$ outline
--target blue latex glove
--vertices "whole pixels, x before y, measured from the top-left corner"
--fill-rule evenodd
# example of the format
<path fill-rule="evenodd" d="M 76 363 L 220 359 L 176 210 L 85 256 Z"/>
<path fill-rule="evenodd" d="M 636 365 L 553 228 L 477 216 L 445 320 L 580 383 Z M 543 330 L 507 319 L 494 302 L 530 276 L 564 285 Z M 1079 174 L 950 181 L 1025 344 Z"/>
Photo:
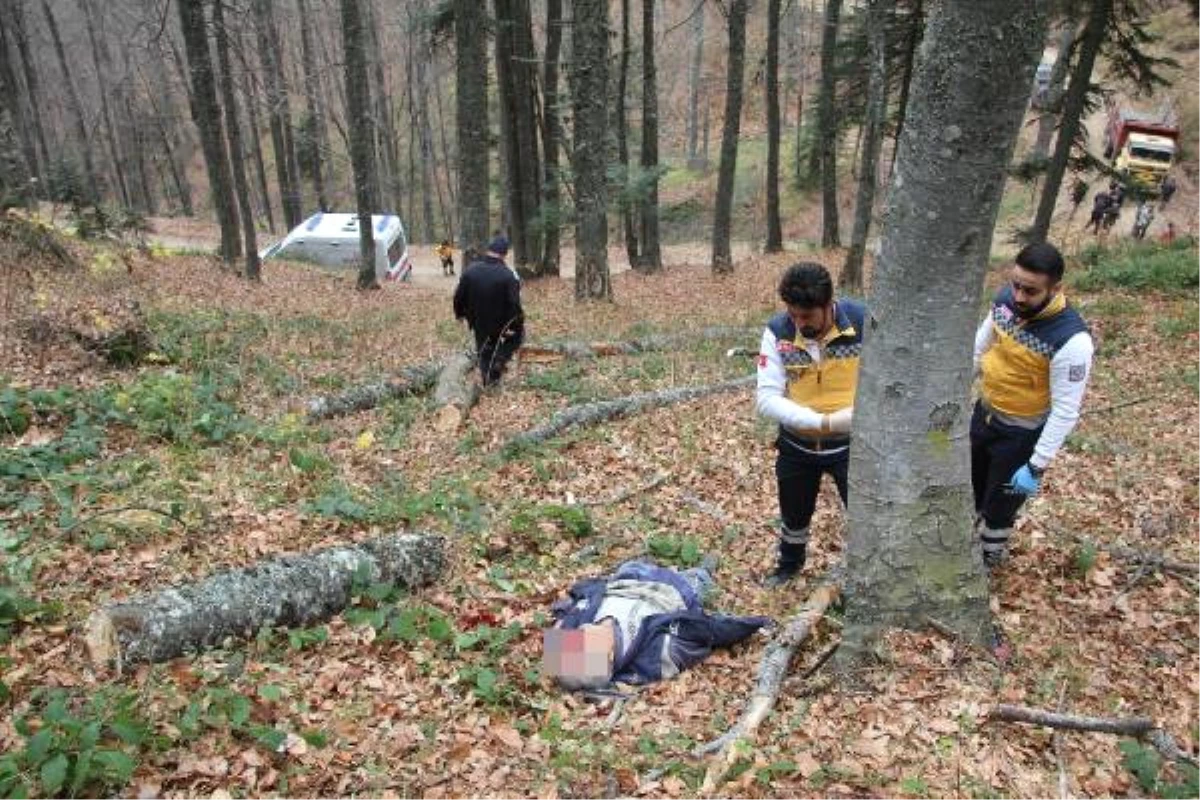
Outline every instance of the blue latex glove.
<path fill-rule="evenodd" d="M 1025 464 L 1013 474 L 1010 483 L 1012 490 L 1016 493 L 1028 496 L 1036 495 L 1040 488 L 1040 478 L 1034 475 L 1028 464 Z"/>

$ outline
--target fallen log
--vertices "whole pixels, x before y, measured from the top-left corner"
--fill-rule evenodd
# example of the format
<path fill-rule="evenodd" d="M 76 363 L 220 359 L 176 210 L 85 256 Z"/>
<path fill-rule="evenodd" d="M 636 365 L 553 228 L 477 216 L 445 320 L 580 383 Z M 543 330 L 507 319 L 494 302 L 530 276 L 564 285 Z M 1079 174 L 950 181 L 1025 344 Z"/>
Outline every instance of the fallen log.
<path fill-rule="evenodd" d="M 712 395 L 741 389 L 755 384 L 757 377 L 752 375 L 707 386 L 674 388 L 628 396 L 627 397 L 572 406 L 555 413 L 548 422 L 511 438 L 503 448 L 509 451 L 541 443 L 558 435 L 571 428 L 582 427 L 634 414 L 647 409 L 688 401 Z"/>
<path fill-rule="evenodd" d="M 310 400 L 307 405 L 308 418 L 312 421 L 356 412 L 376 407 L 388 399 L 424 394 L 434 387 L 442 367 L 440 362 L 431 362 L 402 369 L 398 375 L 385 381 L 357 386 L 339 394 L 322 396 Z"/>
<path fill-rule="evenodd" d="M 108 605 L 93 612 L 86 623 L 86 643 L 91 660 L 98 665 L 164 661 L 192 651 L 218 645 L 228 637 L 250 637 L 263 627 L 307 625 L 333 617 L 349 604 L 356 580 L 393 584 L 410 589 L 432 582 L 444 566 L 444 538 L 402 533 L 356 544 L 329 548 L 305 554 L 279 557 L 246 567 L 217 573 L 197 583 L 171 588 Z"/>
<path fill-rule="evenodd" d="M 1023 723 L 1050 727 L 1055 729 L 1107 733 L 1145 739 L 1164 757 L 1196 766 L 1197 760 L 1177 746 L 1168 733 L 1157 725 L 1153 719 L 1147 717 L 1105 718 L 1056 713 L 1023 706 L 1000 704 L 990 709 L 987 715 L 988 720 Z"/>
<path fill-rule="evenodd" d="M 480 395 L 480 385 L 472 380 L 472 373 L 478 359 L 474 356 L 466 353 L 460 353 L 451 357 L 445 364 L 439 373 L 434 393 L 434 429 L 444 432 L 456 430 L 465 420 L 470 410 L 476 403 Z"/>
<path fill-rule="evenodd" d="M 694 757 L 716 754 L 706 773 L 701 792 L 709 795 L 718 787 L 737 756 L 736 744 L 753 733 L 769 714 L 777 699 L 797 646 L 810 635 L 828 608 L 839 597 L 840 589 L 838 583 L 828 582 L 817 588 L 808 601 L 767 647 L 760 663 L 756 686 L 739 721 L 728 731 L 718 738 L 693 750 Z"/>
<path fill-rule="evenodd" d="M 758 335 L 761 331 L 744 328 L 720 326 L 714 326 L 695 331 L 672 334 L 654 334 L 636 339 L 618 342 L 582 342 L 576 341 L 541 343 L 522 346 L 519 351 L 522 361 L 541 362 L 574 359 L 586 359 L 617 355 L 634 355 L 642 353 L 669 349 L 688 342 L 717 340 Z"/>

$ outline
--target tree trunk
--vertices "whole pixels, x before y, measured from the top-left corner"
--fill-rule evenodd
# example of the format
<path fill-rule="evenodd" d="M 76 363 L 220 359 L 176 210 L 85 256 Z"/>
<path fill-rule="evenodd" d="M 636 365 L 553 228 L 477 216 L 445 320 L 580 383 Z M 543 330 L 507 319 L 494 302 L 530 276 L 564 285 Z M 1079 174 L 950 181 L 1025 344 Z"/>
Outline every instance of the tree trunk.
<path fill-rule="evenodd" d="M 165 661 L 198 650 L 219 645 L 228 637 L 250 638 L 263 628 L 308 626 L 328 619 L 347 608 L 360 582 L 387 583 L 412 590 L 433 582 L 441 573 L 445 563 L 445 541 L 442 537 L 405 534 L 377 538 L 353 545 L 334 547 L 301 555 L 281 556 L 249 567 L 219 572 L 195 584 L 181 586 L 109 605 L 93 612 L 86 624 L 86 644 L 94 665 Z"/>
<path fill-rule="evenodd" d="M 495 0 L 496 20 L 496 56 L 502 138 L 505 146 L 511 231 L 514 263 L 523 273 L 538 275 L 540 271 L 537 261 L 542 253 L 537 218 L 541 203 L 540 192 L 541 170 L 537 141 L 536 100 L 536 55 L 534 51 L 529 0 Z"/>
<path fill-rule="evenodd" d="M 659 217 L 658 172 L 659 168 L 657 76 L 655 54 L 654 0 L 643 0 L 643 43 L 642 48 L 643 84 L 641 167 L 642 179 L 645 183 L 645 192 L 640 198 L 641 226 L 641 250 L 639 260 L 635 266 L 639 272 L 646 274 L 662 270 L 662 260 L 659 227 Z"/>
<path fill-rule="evenodd" d="M 733 198 L 743 91 L 746 19 L 748 10 L 748 0 L 731 0 L 728 11 L 728 36 L 729 40 L 726 95 L 717 191 L 715 202 L 712 247 L 712 271 L 717 274 L 732 273 L 733 265 L 730 246 Z"/>
<path fill-rule="evenodd" d="M 465 421 L 470 410 L 476 403 L 480 395 L 480 385 L 472 379 L 474 370 L 478 362 L 475 354 L 459 353 L 448 359 L 438 377 L 433 399 L 433 425 L 435 429 L 445 433 L 457 430 Z"/>
<path fill-rule="evenodd" d="M 906 117 L 916 59 L 924 28 L 925 16 L 923 6 L 924 0 L 915 0 L 914 5 L 908 16 L 908 36 L 904 52 L 904 63 L 896 119 L 896 128 L 894 136 L 893 159 L 889 171 L 889 179 L 895 167 L 895 161 Z"/>
<path fill-rule="evenodd" d="M 298 0 L 298 9 L 301 37 L 301 44 L 305 94 L 307 109 L 311 122 L 315 160 L 312 177 L 314 189 L 320 210 L 326 212 L 330 210 L 329 201 L 324 179 L 324 165 L 325 157 L 328 152 L 327 131 L 320 78 L 316 65 L 316 59 L 309 5 L 309 0 Z"/>
<path fill-rule="evenodd" d="M 803 164 L 804 123 L 803 119 L 804 103 L 808 73 L 809 44 L 807 35 L 809 26 L 805 22 L 804 13 L 800 13 L 800 20 L 801 29 L 799 51 L 800 53 L 798 75 L 795 144 L 794 185 L 798 189 L 805 185 L 805 175 Z M 812 16 L 812 8 L 806 5 L 805 12 Z"/>
<path fill-rule="evenodd" d="M 1030 161 L 1042 161 L 1049 157 L 1049 147 L 1061 112 L 1066 80 L 1069 69 L 1070 52 L 1076 32 L 1073 24 L 1068 22 L 1060 34 L 1058 45 L 1058 52 L 1052 70 L 1045 96 L 1038 99 L 1034 106 L 1042 112 L 1038 119 L 1038 128 L 1035 142 L 1030 155 Z"/>
<path fill-rule="evenodd" d="M 1039 203 L 1029 238 L 1032 243 L 1046 241 L 1062 181 L 1079 129 L 1096 57 L 1105 39 L 1106 31 L 1112 16 L 1113 0 L 1092 0 L 1087 25 L 1082 35 L 1078 62 L 1069 82 L 1053 156 L 1048 166 Z"/>
<path fill-rule="evenodd" d="M 769 0 L 767 22 L 767 40 L 765 86 L 765 97 L 767 125 L 766 210 L 767 233 L 765 247 L 767 253 L 781 252 L 783 248 L 779 201 L 779 172 L 781 127 L 780 120 L 779 75 L 779 42 L 780 0 Z"/>
<path fill-rule="evenodd" d="M 700 158 L 699 148 L 700 130 L 700 120 L 699 111 L 702 82 L 704 39 L 704 9 L 702 5 L 694 12 L 692 27 L 692 48 L 689 65 L 687 132 L 687 163 L 690 170 L 701 170 L 707 168 L 707 163 Z"/>
<path fill-rule="evenodd" d="M 987 580 L 972 529 L 973 501 L 967 445 L 972 371 L 970 353 L 999 204 L 1046 27 L 1046 7 L 1036 0 L 995 3 L 948 0 L 930 17 L 893 185 L 889 193 L 881 250 L 874 276 L 854 412 L 854 435 L 850 457 L 849 531 L 846 544 L 846 624 L 839 659 L 857 663 L 875 636 L 886 626 L 921 627 L 932 617 L 971 642 L 985 641 L 990 633 Z"/>
<path fill-rule="evenodd" d="M 22 67 L 31 119 L 38 148 L 38 161 L 44 168 L 48 168 L 50 159 L 41 112 L 44 101 L 40 87 L 40 81 L 37 70 L 30 52 L 29 39 L 23 5 L 23 0 L 16 0 L 12 4 L 12 29 Z M 40 189 L 39 194 L 43 194 L 45 190 L 44 184 Z M 44 173 L 38 172 L 39 178 Z"/>
<path fill-rule="evenodd" d="M 314 421 L 361 411 L 376 407 L 387 400 L 425 394 L 434 386 L 443 368 L 443 363 L 427 363 L 402 369 L 397 377 L 389 380 L 357 386 L 333 396 L 320 396 L 309 401 L 306 407 L 309 421 Z"/>
<path fill-rule="evenodd" d="M 112 75 L 112 69 L 107 47 L 102 32 L 98 32 L 90 0 L 77 0 L 83 16 L 91 48 L 93 66 L 96 71 L 102 119 L 111 163 L 121 202 L 126 207 L 131 207 L 130 194 L 124 168 L 124 161 L 109 101 L 114 95 L 108 84 L 108 77 Z"/>
<path fill-rule="evenodd" d="M 428 199 L 423 198 L 431 221 L 431 237 L 435 236 L 439 218 L 444 235 L 431 239 L 431 243 L 445 237 L 453 241 L 453 229 L 448 216 L 439 175 L 441 167 L 434 137 L 431 109 L 436 106 L 440 109 L 440 102 L 430 102 L 430 85 L 433 80 L 430 75 L 436 62 L 436 54 L 428 31 L 424 31 L 420 37 L 420 58 L 417 78 L 420 98 L 420 116 L 418 132 L 422 155 L 422 183 L 431 186 Z M 435 195 L 438 205 L 438 217 L 434 216 L 433 201 Z M 425 12 L 424 2 L 418 7 Z"/>
<path fill-rule="evenodd" d="M 821 58 L 821 81 L 819 97 L 819 135 L 821 159 L 822 197 L 822 226 L 821 243 L 823 248 L 840 247 L 840 242 L 837 197 L 837 160 L 838 116 L 835 109 L 834 100 L 836 85 L 836 45 L 842 0 L 826 0 L 823 28 Z"/>
<path fill-rule="evenodd" d="M 489 231 L 489 192 L 487 82 L 487 39 L 480 0 L 453 0 L 455 27 L 456 61 L 456 123 L 458 154 L 458 200 L 464 258 L 467 248 L 479 248 L 485 245 Z"/>
<path fill-rule="evenodd" d="M 98 199 L 100 183 L 94 160 L 90 138 L 87 131 L 83 109 L 59 32 L 56 20 L 47 0 L 42 0 L 42 8 L 52 40 L 59 65 L 63 75 L 63 83 L 79 148 L 83 159 L 87 184 L 87 192 Z"/>
<path fill-rule="evenodd" d="M 272 0 L 254 0 L 253 5 L 259 40 L 259 52 L 268 108 L 268 115 L 275 158 L 275 165 L 285 225 L 289 231 L 302 222 L 301 198 L 299 191 L 296 159 L 291 141 L 291 122 L 290 107 L 284 87 L 279 34 L 275 23 Z M 361 118 L 369 129 L 368 116 Z"/>
<path fill-rule="evenodd" d="M 613 300 L 607 253 L 607 150 L 606 143 L 608 127 L 608 19 L 607 0 L 574 0 L 573 5 L 572 59 L 572 89 L 575 125 L 573 161 L 576 191 L 576 239 L 575 300 Z"/>
<path fill-rule="evenodd" d="M 375 172 L 372 124 L 368 123 L 371 105 L 366 48 L 367 44 L 361 13 L 360 0 L 341 0 L 341 11 L 345 68 L 345 80 L 348 117 L 355 122 L 350 125 L 351 157 L 353 169 L 360 241 L 360 265 L 357 283 L 359 289 L 379 289 L 376 273 L 372 217 L 373 207 L 372 176 Z"/>
<path fill-rule="evenodd" d="M 560 272 L 560 221 L 562 217 L 560 179 L 558 162 L 562 133 L 561 117 L 559 111 L 559 62 L 562 37 L 562 0 L 546 0 L 546 39 L 542 85 L 543 99 L 544 207 L 545 233 L 541 265 L 543 274 L 558 276 Z"/>
<path fill-rule="evenodd" d="M 892 24 L 894 0 L 869 0 L 867 25 L 869 68 L 869 79 L 867 105 L 864 123 L 863 142 L 859 171 L 855 215 L 849 251 L 839 278 L 839 287 L 844 293 L 861 294 L 863 289 L 863 261 L 873 213 L 877 186 L 877 170 L 887 112 L 887 33 Z"/>
<path fill-rule="evenodd" d="M 220 73 L 220 82 L 234 183 L 240 212 L 246 259 L 245 277 L 253 281 L 261 280 L 254 216 L 250 198 L 249 184 L 246 177 L 241 136 L 230 55 L 229 35 L 225 25 L 223 7 L 225 0 L 213 0 L 213 26 L 215 32 Z"/>
<path fill-rule="evenodd" d="M 261 125 L 258 114 L 258 95 L 253 90 L 248 70 L 243 65 L 242 78 L 242 92 L 248 112 L 251 148 L 259 191 L 261 195 L 264 212 L 267 218 L 268 228 L 272 234 L 276 233 L 276 225 L 261 142 Z"/>
<path fill-rule="evenodd" d="M 18 140 L 24 167 L 20 185 L 11 186 L 20 196 L 32 199 L 29 189 L 34 189 L 33 195 L 40 194 L 39 188 L 41 171 L 37 154 L 36 138 L 33 134 L 31 125 L 27 117 L 26 105 L 22 101 L 20 87 L 9 50 L 8 38 L 6 34 L 7 18 L 0 18 L 0 114 L 7 110 L 15 134 Z M 3 159 L 9 159 L 9 153 L 2 153 Z"/>
<path fill-rule="evenodd" d="M 220 252 L 223 261 L 230 265 L 238 256 L 241 247 L 238 238 L 238 217 L 234 204 L 230 168 L 222 131 L 204 12 L 204 0 L 179 0 L 178 5 L 187 54 L 192 87 L 192 116 L 199 132 L 210 188 L 211 199 L 221 230 Z"/>
<path fill-rule="evenodd" d="M 374 181 L 374 195 L 373 210 L 382 209 L 386 197 L 391 197 L 398 215 L 401 210 L 401 199 L 405 185 L 413 185 L 412 174 L 407 182 L 400 179 L 399 148 L 386 76 L 380 33 L 374 0 L 366 0 L 363 4 L 363 21 L 366 44 L 369 49 L 369 66 L 375 91 L 371 93 L 374 115 L 377 147 L 376 174 L 381 177 Z M 426 232 L 432 224 L 432 220 L 426 218 Z M 410 212 L 415 216 L 415 209 L 409 203 Z M 410 130 L 409 140 L 413 142 Z"/>
<path fill-rule="evenodd" d="M 632 267 L 640 261 L 640 250 L 635 215 L 638 205 L 638 199 L 634 193 L 628 146 L 628 115 L 626 102 L 630 53 L 631 55 L 630 14 L 631 0 L 621 0 L 622 23 L 621 34 L 621 50 L 616 95 L 618 157 L 621 169 L 622 180 L 620 202 L 627 260 Z"/>

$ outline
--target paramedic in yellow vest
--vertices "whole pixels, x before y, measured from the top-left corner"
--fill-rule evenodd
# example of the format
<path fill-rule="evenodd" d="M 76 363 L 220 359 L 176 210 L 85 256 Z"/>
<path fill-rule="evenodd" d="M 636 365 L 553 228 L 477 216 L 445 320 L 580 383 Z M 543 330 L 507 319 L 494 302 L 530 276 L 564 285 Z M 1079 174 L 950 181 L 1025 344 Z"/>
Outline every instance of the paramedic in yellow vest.
<path fill-rule="evenodd" d="M 451 242 L 447 239 L 443 239 L 434 249 L 434 253 L 440 260 L 443 271 L 443 276 L 454 275 L 453 248 Z"/>
<path fill-rule="evenodd" d="M 809 528 L 824 473 L 832 475 L 844 507 L 847 501 L 847 480 L 852 409 L 854 402 L 862 340 L 864 305 L 844 298 L 834 299 L 831 276 L 821 264 L 801 262 L 788 268 L 780 281 L 779 296 L 787 308 L 770 319 L 764 332 L 758 359 L 756 407 L 759 414 L 778 423 L 776 474 L 781 522 L 776 566 L 765 582 L 769 586 L 780 586 L 795 576 L 805 565 Z"/>
<path fill-rule="evenodd" d="M 1007 283 L 998 293 L 975 338 L 974 363 L 980 378 L 980 397 L 974 410 L 970 432 L 973 490 L 985 562 L 990 570 L 1007 559 L 1007 546 L 1017 514 L 1024 500 L 1038 492 L 1043 474 L 1077 422 L 1091 370 L 1093 342 L 1083 318 L 1067 301 L 1061 285 L 1065 262 L 1056 248 L 1044 242 L 1026 246 L 1017 256 Z"/>

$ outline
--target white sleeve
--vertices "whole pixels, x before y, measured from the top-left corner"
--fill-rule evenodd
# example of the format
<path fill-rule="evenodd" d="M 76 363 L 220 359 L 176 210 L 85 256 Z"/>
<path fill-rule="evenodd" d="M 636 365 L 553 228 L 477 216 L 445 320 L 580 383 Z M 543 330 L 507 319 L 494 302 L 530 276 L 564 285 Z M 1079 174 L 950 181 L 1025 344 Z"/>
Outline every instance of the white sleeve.
<path fill-rule="evenodd" d="M 989 313 L 984 319 L 978 329 L 975 337 L 973 362 L 974 368 L 974 374 L 978 374 L 980 367 L 980 363 L 983 355 L 991 346 L 995 339 L 995 331 L 990 310 Z"/>
<path fill-rule="evenodd" d="M 804 429 L 820 429 L 823 415 L 786 397 L 787 379 L 786 371 L 776 346 L 776 338 L 769 328 L 764 331 L 758 361 L 756 400 L 756 410 L 760 415 L 791 428 Z"/>
<path fill-rule="evenodd" d="M 1091 372 L 1094 345 L 1089 333 L 1082 332 L 1075 335 L 1059 350 L 1050 363 L 1050 382 L 1051 408 L 1049 417 L 1039 438 L 1030 462 L 1035 467 L 1043 469 L 1050 463 L 1077 422 Z"/>

